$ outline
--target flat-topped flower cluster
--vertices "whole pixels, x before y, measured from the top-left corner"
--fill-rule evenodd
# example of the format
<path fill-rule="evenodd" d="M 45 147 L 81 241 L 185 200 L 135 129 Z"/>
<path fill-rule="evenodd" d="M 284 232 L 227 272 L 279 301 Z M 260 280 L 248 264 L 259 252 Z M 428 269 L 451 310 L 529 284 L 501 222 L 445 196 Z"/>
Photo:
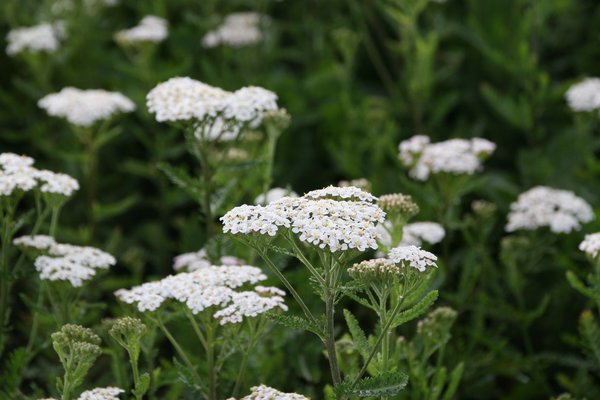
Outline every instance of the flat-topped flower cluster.
<path fill-rule="evenodd" d="M 6 52 L 9 56 L 13 56 L 22 52 L 27 51 L 34 53 L 41 52 L 53 53 L 60 48 L 60 38 L 64 37 L 65 33 L 64 23 L 59 22 L 51 23 L 45 22 L 34 26 L 17 28 L 10 31 L 6 37 L 8 44 Z"/>
<path fill-rule="evenodd" d="M 286 311 L 287 307 L 284 303 L 284 292 L 274 287 L 255 286 L 250 290 L 236 290 L 248 285 L 252 286 L 268 278 L 258 267 L 243 265 L 241 266 L 209 266 L 190 272 L 167 276 L 160 281 L 148 282 L 130 289 L 121 289 L 115 292 L 118 299 L 129 304 L 134 304 L 140 312 L 155 311 L 168 300 L 173 300 L 185 304 L 194 315 L 211 308 L 214 318 L 218 319 L 222 325 L 242 322 L 244 317 L 254 317 L 277 308 Z"/>
<path fill-rule="evenodd" d="M 135 103 L 121 93 L 108 91 L 99 89 L 83 90 L 72 87 L 65 87 L 60 92 L 49 94 L 38 101 L 38 106 L 46 111 L 48 115 L 65 118 L 70 123 L 77 126 L 88 127 L 101 120 L 107 119 L 119 113 L 126 113 L 134 111 L 136 107 Z"/>
<path fill-rule="evenodd" d="M 302 395 L 295 393 L 287 393 L 281 392 L 275 389 L 265 385 L 259 385 L 261 386 L 252 387 L 251 389 L 252 393 L 239 400 L 310 400 L 310 399 Z M 230 400 L 235 400 L 233 399 L 227 399 Z"/>
<path fill-rule="evenodd" d="M 254 128 L 260 125 L 266 112 L 277 110 L 277 94 L 260 87 L 244 87 L 234 92 L 229 92 L 224 90 L 187 77 L 176 77 L 159 84 L 149 92 L 146 99 L 149 111 L 154 114 L 158 122 L 171 121 L 210 121 L 207 127 L 196 131 L 196 136 L 210 140 L 219 140 L 222 132 L 232 131 L 236 136 L 238 127 L 234 124 L 246 124 Z M 220 125 L 220 129 L 214 129 L 213 125 Z"/>
<path fill-rule="evenodd" d="M 297 235 L 300 241 L 334 252 L 352 249 L 363 251 L 369 248 L 376 249 L 376 224 L 384 221 L 385 213 L 374 202 L 376 197 L 355 187 L 330 187 L 309 192 L 300 198 L 284 197 L 265 206 L 257 205 L 242 205 L 231 210 L 221 218 L 224 233 L 237 234 L 253 234 L 275 236 L 282 230 L 288 230 Z"/>
<path fill-rule="evenodd" d="M 33 236 L 24 236 L 14 239 L 13 244 L 27 251 L 32 251 L 36 256 L 34 263 L 35 268 L 39 273 L 40 279 L 52 281 L 68 281 L 73 287 L 79 287 L 83 285 L 83 282 L 89 280 L 95 276 L 98 270 L 107 269 L 116 264 L 116 259 L 111 255 L 101 250 L 92 247 L 58 243 L 51 236 L 43 235 L 35 235 Z"/>
<path fill-rule="evenodd" d="M 580 82 L 571 86 L 568 90 L 565 95 L 566 100 L 569 106 L 573 111 L 580 112 L 584 112 L 598 110 L 600 109 L 600 78 L 593 77 L 595 78 L 587 78 Z"/>
<path fill-rule="evenodd" d="M 544 186 L 537 186 L 519 195 L 517 201 L 511 204 L 508 216 L 508 222 L 505 228 L 508 233 L 518 230 L 534 230 L 543 227 L 548 227 L 553 233 L 569 233 L 574 230 L 579 230 L 582 223 L 590 222 L 594 217 L 594 213 L 591 207 L 586 201 L 569 191 L 556 189 Z"/>
<path fill-rule="evenodd" d="M 364 282 L 391 282 L 409 272 L 408 268 L 416 269 L 420 272 L 424 272 L 429 268 L 437 268 L 437 257 L 433 254 L 413 245 L 401 246 L 391 249 L 387 258 L 379 258 L 367 260 L 357 263 L 348 269 L 348 272 L 352 278 Z"/>
<path fill-rule="evenodd" d="M 37 189 L 44 193 L 57 194 L 65 196 L 70 196 L 79 189 L 78 181 L 68 175 L 47 170 L 39 170 L 32 166 L 35 161 L 33 158 L 12 153 L 0 153 L 0 196 L 10 196 L 13 192 L 18 191 L 26 192 Z"/>
<path fill-rule="evenodd" d="M 410 168 L 409 175 L 416 180 L 424 181 L 428 179 L 431 174 L 445 173 L 454 174 L 466 174 L 471 175 L 483 168 L 481 163 L 495 151 L 496 145 L 488 140 L 482 138 L 460 139 L 452 139 L 432 144 L 429 137 L 424 135 L 416 135 L 409 139 L 399 143 L 399 157 L 404 166 Z"/>
<path fill-rule="evenodd" d="M 91 390 L 85 391 L 76 399 L 79 400 L 118 400 L 121 398 L 118 396 L 126 391 L 116 387 L 107 387 L 105 388 L 96 388 Z M 57 400 L 54 398 L 46 398 L 41 400 Z"/>
<path fill-rule="evenodd" d="M 190 272 L 212 266 L 207 250 L 203 248 L 198 251 L 185 253 L 176 256 L 173 261 L 173 269 L 176 271 L 180 271 L 184 270 Z M 244 265 L 245 261 L 239 258 L 232 256 L 226 255 L 219 257 L 218 264 L 227 266 Z"/>
<path fill-rule="evenodd" d="M 591 234 L 586 234 L 584 240 L 580 244 L 578 249 L 582 251 L 592 258 L 596 258 L 600 251 L 600 232 L 595 233 Z"/>
<path fill-rule="evenodd" d="M 143 18 L 138 25 L 132 28 L 120 31 L 115 34 L 115 40 L 120 43 L 126 44 L 130 43 L 153 42 L 155 43 L 160 42 L 166 39 L 168 35 L 168 23 L 165 19 L 152 15 L 148 15 Z"/>
<path fill-rule="evenodd" d="M 233 47 L 239 47 L 251 45 L 261 42 L 264 36 L 261 30 L 261 23 L 265 23 L 269 20 L 267 16 L 254 12 L 240 12 L 228 15 L 222 24 L 215 29 L 208 32 L 202 39 L 202 43 L 205 48 L 212 48 L 221 45 L 227 45 Z"/>

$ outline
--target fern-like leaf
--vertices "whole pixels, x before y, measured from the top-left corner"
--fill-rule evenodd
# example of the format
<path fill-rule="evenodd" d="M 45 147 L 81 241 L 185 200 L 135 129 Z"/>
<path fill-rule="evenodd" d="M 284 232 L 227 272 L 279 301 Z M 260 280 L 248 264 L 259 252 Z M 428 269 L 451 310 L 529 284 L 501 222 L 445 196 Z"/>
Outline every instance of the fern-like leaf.
<path fill-rule="evenodd" d="M 353 386 L 350 381 L 346 381 L 339 385 L 334 389 L 339 397 L 348 396 L 369 397 L 392 396 L 397 394 L 405 388 L 408 382 L 408 377 L 405 373 L 387 371 L 374 376 L 361 379 Z"/>
<path fill-rule="evenodd" d="M 422 298 L 419 302 L 409 309 L 402 312 L 397 315 L 392 324 L 392 329 L 406 323 L 424 314 L 434 303 L 437 299 L 439 294 L 437 290 L 433 290 Z"/>
<path fill-rule="evenodd" d="M 324 335 L 323 328 L 301 317 L 295 315 L 283 314 L 271 313 L 267 313 L 266 316 L 271 320 L 292 329 L 300 330 L 309 331 L 313 333 L 321 338 L 325 336 Z"/>
<path fill-rule="evenodd" d="M 344 309 L 343 311 L 345 319 L 347 324 L 354 343 L 365 361 L 368 357 L 371 351 L 371 347 L 368 342 L 367 338 L 364 332 L 361 328 L 357 320 L 349 310 Z"/>

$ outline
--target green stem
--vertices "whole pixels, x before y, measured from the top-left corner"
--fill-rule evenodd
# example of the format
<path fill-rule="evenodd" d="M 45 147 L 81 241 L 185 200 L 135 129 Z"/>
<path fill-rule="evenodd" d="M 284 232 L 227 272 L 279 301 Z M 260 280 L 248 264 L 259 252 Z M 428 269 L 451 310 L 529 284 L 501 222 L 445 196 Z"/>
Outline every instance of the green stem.
<path fill-rule="evenodd" d="M 159 317 L 155 321 L 161 330 L 165 335 L 169 341 L 173 346 L 180 357 L 193 375 L 197 385 L 200 390 L 203 391 L 202 379 L 198 373 L 195 366 L 191 362 L 184 351 L 176 340 L 170 332 Z"/>
<path fill-rule="evenodd" d="M 207 356 L 207 362 L 209 378 L 209 400 L 217 400 L 217 372 L 215 366 L 215 328 L 212 324 L 212 321 L 208 321 L 206 330 Z"/>
<path fill-rule="evenodd" d="M 268 257 L 265 251 L 257 248 L 255 248 L 257 252 L 275 274 L 282 282 L 302 309 L 305 315 L 309 320 L 312 323 L 316 326 L 320 326 L 318 321 L 311 312 L 300 296 L 291 284 Z M 324 338 L 320 336 L 321 340 Z"/>
<path fill-rule="evenodd" d="M 359 373 L 356 377 L 351 386 L 354 387 L 362 377 L 366 371 L 370 362 L 375 354 L 383 338 L 388 331 L 393 321 L 400 310 L 404 299 L 403 295 L 400 300 L 394 308 L 390 314 L 388 319 L 385 324 L 374 345 L 371 351 Z"/>
<path fill-rule="evenodd" d="M 139 354 L 137 355 L 132 352 L 129 347 L 126 347 L 129 356 L 130 362 L 132 369 L 134 384 L 134 388 L 136 389 L 141 386 L 140 385 L 140 378 L 138 366 L 138 360 Z M 134 394 L 137 400 L 138 400 L 142 399 L 143 395 L 137 393 L 137 390 Z"/>
<path fill-rule="evenodd" d="M 338 363 L 336 349 L 334 325 L 334 316 L 335 312 L 334 307 L 335 293 L 328 288 L 327 287 L 325 296 L 326 298 L 326 313 L 327 328 L 325 342 L 326 348 L 328 355 L 331 373 L 334 386 L 336 386 L 341 383 L 341 375 Z"/>
<path fill-rule="evenodd" d="M 2 254 L 0 260 L 1 263 L 0 268 L 0 356 L 3 352 L 6 340 L 5 329 L 8 324 L 8 318 L 9 310 L 8 305 L 10 286 L 10 275 L 8 270 L 9 254 L 9 248 L 12 236 L 12 221 L 13 211 L 11 205 L 8 206 L 4 215 L 3 214 L 2 235 Z"/>

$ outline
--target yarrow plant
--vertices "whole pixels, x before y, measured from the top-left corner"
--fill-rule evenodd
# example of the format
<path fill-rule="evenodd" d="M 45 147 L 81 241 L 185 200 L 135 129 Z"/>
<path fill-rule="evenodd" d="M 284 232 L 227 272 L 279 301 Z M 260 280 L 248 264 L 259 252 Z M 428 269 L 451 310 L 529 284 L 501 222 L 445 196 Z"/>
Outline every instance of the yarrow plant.
<path fill-rule="evenodd" d="M 513 232 L 519 230 L 535 230 L 547 226 L 553 233 L 569 233 L 580 229 L 582 224 L 589 222 L 594 218 L 593 210 L 587 202 L 572 192 L 543 186 L 537 186 L 519 195 L 517 201 L 511 204 L 507 223 L 505 228 L 507 232 Z"/>
<path fill-rule="evenodd" d="M 1 229 L 0 233 L 1 243 L 0 273 L 3 277 L 0 281 L 0 353 L 2 353 L 4 342 L 4 330 L 9 323 L 9 303 L 11 288 L 15 279 L 21 271 L 23 261 L 22 257 L 9 269 L 11 262 L 11 243 L 22 218 L 23 209 L 22 205 L 24 201 L 32 201 L 30 208 L 35 210 L 35 221 L 32 227 L 32 232 L 38 232 L 50 215 L 50 223 L 49 230 L 51 234 L 55 232 L 62 207 L 66 202 L 79 188 L 78 181 L 65 174 L 44 170 L 40 170 L 34 167 L 35 160 L 29 157 L 12 153 L 0 153 L 0 211 Z M 26 194 L 33 194 L 32 198 Z"/>
<path fill-rule="evenodd" d="M 258 44 L 263 40 L 264 35 L 261 26 L 267 24 L 269 20 L 267 16 L 253 12 L 241 12 L 227 15 L 222 24 L 215 29 L 206 33 L 202 40 L 202 45 L 206 48 L 212 48 L 221 45 L 226 45 L 234 48 Z"/>
<path fill-rule="evenodd" d="M 310 399 L 302 395 L 295 393 L 285 393 L 278 390 L 265 385 L 259 385 L 251 388 L 251 393 L 239 400 L 265 400 L 269 399 L 280 400 L 310 400 Z M 236 400 L 232 398 L 228 400 Z"/>
<path fill-rule="evenodd" d="M 105 270 L 116 264 L 116 259 L 111 255 L 101 250 L 91 247 L 57 243 L 53 237 L 45 235 L 34 235 L 32 236 L 25 236 L 14 239 L 13 244 L 21 249 L 29 256 L 34 259 L 34 265 L 39 274 L 42 284 L 39 290 L 47 294 L 53 310 L 53 314 L 59 324 L 63 324 L 72 320 L 74 314 L 81 306 L 77 304 L 77 300 L 81 293 L 79 289 L 88 281 L 97 275 L 98 271 Z"/>
<path fill-rule="evenodd" d="M 267 278 L 259 268 L 245 265 L 239 266 L 207 266 L 191 272 L 169 276 L 159 281 L 150 282 L 128 289 L 120 289 L 115 294 L 122 302 L 134 305 L 138 311 L 146 316 L 163 331 L 193 375 L 197 388 L 210 399 L 218 399 L 220 363 L 225 356 L 236 349 L 236 343 L 228 342 L 225 328 L 235 329 L 238 333 L 235 342 L 241 342 L 240 335 L 247 339 L 246 347 L 242 351 L 242 359 L 237 380 L 233 389 L 233 395 L 237 394 L 244 379 L 249 355 L 264 331 L 268 322 L 264 317 L 265 313 L 278 310 L 283 311 L 287 310 L 283 297 L 285 293 L 278 288 L 256 285 Z M 162 307 L 167 303 L 186 316 L 191 324 L 206 354 L 208 373 L 208 383 L 202 377 L 174 336 L 165 325 Z M 234 327 L 241 323 L 243 329 Z"/>
<path fill-rule="evenodd" d="M 271 269 L 282 281 L 304 312 L 305 317 L 300 324 L 297 319 L 294 325 L 313 332 L 322 340 L 328 355 L 333 383 L 345 393 L 358 384 L 373 355 L 366 357 L 363 369 L 353 383 L 343 383 L 336 348 L 334 323 L 335 303 L 348 291 L 344 289 L 344 272 L 351 264 L 351 260 L 361 253 L 371 249 L 377 249 L 377 225 L 385 221 L 385 213 L 376 203 L 378 198 L 356 187 L 329 187 L 312 191 L 298 198 L 284 197 L 263 206 L 242 205 L 233 209 L 222 217 L 224 230 L 256 250 Z M 323 319 L 316 317 L 286 278 L 275 265 L 270 256 L 270 250 L 294 256 L 307 268 L 316 292 L 326 305 Z M 389 267 L 414 266 L 423 268 L 434 263 L 435 257 L 427 258 L 429 253 L 416 250 L 406 253 L 399 249 L 390 254 Z M 399 201 L 383 202 L 392 213 L 406 205 Z M 288 250 L 284 250 L 273 243 L 286 243 Z M 280 323 L 293 324 L 289 319 L 280 318 Z M 361 274 L 357 269 L 347 271 L 357 276 Z M 360 284 L 366 284 L 368 278 L 360 277 Z"/>
<path fill-rule="evenodd" d="M 207 240 L 213 236 L 213 217 L 216 211 L 214 197 L 215 192 L 223 187 L 231 191 L 231 181 L 240 177 L 229 174 L 223 176 L 224 167 L 235 163 L 235 159 L 229 156 L 232 150 L 247 151 L 233 147 L 251 136 L 249 132 L 263 127 L 266 134 L 263 146 L 259 146 L 256 157 L 265 163 L 261 186 L 265 191 L 270 187 L 275 145 L 280 134 L 289 124 L 289 115 L 277 106 L 277 94 L 263 88 L 251 86 L 231 92 L 185 77 L 175 77 L 158 85 L 147 94 L 147 106 L 158 122 L 168 122 L 184 130 L 189 152 L 201 163 L 200 179 L 188 177 L 182 181 L 181 176 L 183 172 L 167 165 L 163 165 L 163 170 L 177 183 L 188 191 L 201 194 L 197 198 L 201 205 L 205 219 Z M 220 197 L 226 197 L 228 193 L 223 193 Z"/>

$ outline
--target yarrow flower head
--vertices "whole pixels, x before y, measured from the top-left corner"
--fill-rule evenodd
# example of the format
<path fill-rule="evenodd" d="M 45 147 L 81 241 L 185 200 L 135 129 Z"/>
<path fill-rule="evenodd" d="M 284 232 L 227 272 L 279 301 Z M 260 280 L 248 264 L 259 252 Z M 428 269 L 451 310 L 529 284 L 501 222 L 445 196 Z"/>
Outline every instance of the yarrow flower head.
<path fill-rule="evenodd" d="M 127 290 L 123 288 L 114 293 L 120 301 L 130 304 L 134 304 L 140 312 L 155 311 L 167 300 L 174 300 L 185 304 L 193 314 L 197 314 L 210 308 L 214 318 L 218 319 L 222 325 L 242 322 L 243 317 L 255 317 L 268 311 L 275 309 L 287 310 L 282 296 L 286 293 L 276 288 L 257 286 L 252 290 L 242 291 L 235 290 L 247 285 L 254 285 L 266 279 L 266 275 L 258 268 L 251 266 L 211 266 L 187 273 L 183 273 L 169 276 L 159 281 L 145 283 Z"/>
<path fill-rule="evenodd" d="M 182 254 L 175 257 L 173 261 L 173 269 L 176 271 L 185 270 L 189 272 L 208 267 L 213 265 L 210 260 L 207 251 L 203 248 L 196 252 L 191 252 Z M 229 266 L 240 265 L 244 265 L 245 261 L 239 258 L 225 255 L 219 258 L 219 264 Z"/>
<path fill-rule="evenodd" d="M 430 143 L 429 137 L 422 135 L 418 135 L 400 143 L 399 148 L 399 158 L 405 166 L 410 168 L 409 174 L 412 178 L 423 181 L 427 180 L 431 174 L 443 173 L 458 174 L 466 174 L 470 175 L 481 169 L 483 160 L 490 156 L 495 151 L 496 145 L 488 140 L 480 138 L 464 139 L 452 139 L 437 143 Z"/>
<path fill-rule="evenodd" d="M 234 92 L 230 92 L 206 84 L 187 77 L 176 77 L 159 84 L 149 92 L 146 99 L 149 111 L 155 114 L 157 121 L 192 121 L 197 123 L 195 134 L 197 138 L 209 140 L 234 140 L 239 133 L 239 124 L 247 124 L 254 129 L 261 124 L 266 112 L 277 110 L 277 95 L 263 88 L 251 86 L 242 88 Z"/>
<path fill-rule="evenodd" d="M 135 110 L 135 105 L 129 98 L 118 92 L 113 92 L 102 90 L 83 90 L 71 87 L 67 87 L 56 93 L 49 94 L 38 101 L 38 106 L 46 110 L 49 115 L 64 118 L 71 124 L 84 127 L 88 127 L 99 121 L 107 119 L 119 113 L 128 113 Z"/>
<path fill-rule="evenodd" d="M 252 393 L 239 400 L 310 400 L 310 398 L 304 396 L 296 393 L 284 393 L 272 388 L 265 385 L 259 385 L 261 386 L 252 387 L 251 389 Z"/>
<path fill-rule="evenodd" d="M 410 267 L 415 268 L 421 272 L 426 271 L 428 267 L 437 267 L 436 260 L 437 262 L 437 257 L 433 254 L 413 245 L 409 245 L 407 246 L 401 246 L 391 249 L 388 255 L 388 259 L 397 264 L 401 264 L 406 267 Z"/>
<path fill-rule="evenodd" d="M 403 231 L 403 237 L 400 245 L 410 245 L 421 246 L 424 242 L 430 244 L 436 244 L 442 241 L 445 236 L 445 230 L 440 224 L 433 222 L 415 222 L 404 226 Z"/>
<path fill-rule="evenodd" d="M 51 237 L 43 235 L 36 236 L 25 236 L 14 239 L 13 244 L 25 249 L 29 248 L 44 253 L 36 258 L 33 265 L 40 274 L 40 279 L 54 281 L 68 281 L 72 286 L 77 287 L 82 286 L 84 281 L 88 280 L 95 276 L 98 269 L 106 269 L 116 264 L 115 258 L 111 255 L 98 249 L 91 247 L 85 247 L 58 243 Z"/>
<path fill-rule="evenodd" d="M 124 390 L 116 387 L 107 387 L 105 388 L 96 388 L 91 390 L 85 391 L 79 396 L 77 400 L 120 400 L 119 395 L 126 392 Z"/>
<path fill-rule="evenodd" d="M 18 191 L 26 192 L 38 188 L 42 193 L 55 194 L 66 196 L 70 196 L 79 189 L 79 185 L 77 181 L 68 175 L 45 170 L 39 170 L 33 167 L 34 161 L 32 158 L 11 153 L 0 153 L 0 196 L 10 196 L 13 192 Z"/>
<path fill-rule="evenodd" d="M 221 45 L 227 45 L 233 47 L 240 47 L 257 44 L 262 41 L 264 36 L 261 30 L 261 23 L 266 24 L 269 18 L 259 13 L 251 12 L 232 13 L 226 17 L 222 25 L 213 30 L 206 33 L 202 40 L 202 45 L 206 48 L 212 48 Z"/>
<path fill-rule="evenodd" d="M 594 78 L 587 78 L 569 88 L 565 95 L 566 100 L 569 106 L 573 111 L 580 112 L 594 111 L 600 109 L 600 78 Z"/>
<path fill-rule="evenodd" d="M 367 260 L 355 264 L 347 270 L 349 274 L 353 279 L 363 282 L 389 282 L 402 276 L 404 270 L 401 265 L 396 264 L 387 258 L 379 258 L 375 259 Z"/>
<path fill-rule="evenodd" d="M 508 216 L 508 222 L 505 228 L 508 233 L 518 230 L 534 230 L 543 227 L 548 227 L 553 233 L 569 233 L 580 228 L 582 223 L 590 222 L 594 217 L 593 209 L 586 201 L 569 191 L 542 186 L 537 186 L 519 195 L 517 201 L 511 204 Z"/>
<path fill-rule="evenodd" d="M 376 249 L 376 224 L 385 220 L 385 214 L 377 205 L 370 203 L 377 199 L 370 194 L 354 187 L 340 188 L 331 186 L 324 189 L 312 191 L 299 198 L 284 197 L 265 206 L 254 206 L 242 205 L 231 210 L 222 217 L 223 231 L 235 234 L 254 234 L 274 236 L 282 229 L 290 229 L 303 242 L 334 252 L 352 249 L 363 251 L 369 248 Z"/>
<path fill-rule="evenodd" d="M 9 32 L 7 38 L 8 45 L 5 51 L 10 57 L 25 51 L 36 52 L 43 52 L 52 53 L 58 50 L 60 46 L 60 39 L 65 36 L 64 24 L 60 22 L 52 23 L 47 22 L 34 26 L 14 29 Z"/>
<path fill-rule="evenodd" d="M 596 259 L 600 250 L 600 232 L 591 234 L 587 234 L 584 239 L 579 245 L 579 249 L 585 253 L 593 259 Z"/>
<path fill-rule="evenodd" d="M 255 205 L 265 205 L 280 199 L 284 197 L 296 198 L 299 196 L 295 192 L 290 189 L 276 187 L 271 189 L 265 193 L 259 195 L 255 200 Z"/>
<path fill-rule="evenodd" d="M 149 15 L 144 17 L 138 25 L 132 28 L 120 31 L 115 34 L 115 40 L 120 43 L 125 44 L 135 43 L 152 42 L 157 43 L 166 39 L 168 35 L 168 23 L 165 19 L 155 16 Z"/>

